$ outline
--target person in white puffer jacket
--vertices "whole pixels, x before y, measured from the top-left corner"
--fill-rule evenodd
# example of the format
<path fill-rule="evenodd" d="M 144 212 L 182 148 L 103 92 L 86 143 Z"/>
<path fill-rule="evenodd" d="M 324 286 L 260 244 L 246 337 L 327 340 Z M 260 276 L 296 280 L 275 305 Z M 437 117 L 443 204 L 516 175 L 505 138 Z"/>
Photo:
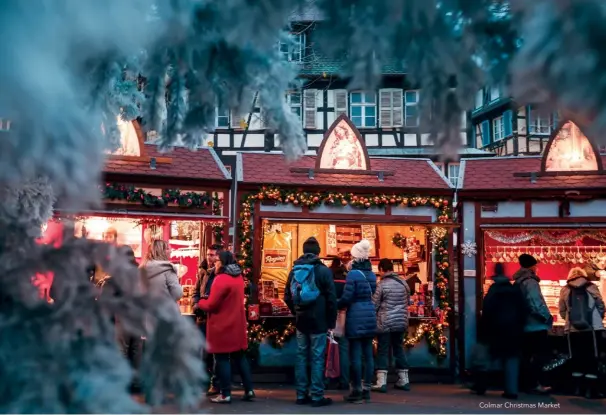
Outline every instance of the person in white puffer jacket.
<path fill-rule="evenodd" d="M 409 367 L 407 359 L 403 349 L 403 342 L 408 329 L 409 317 L 408 307 L 410 296 L 410 288 L 406 281 L 393 271 L 393 262 L 388 259 L 382 259 L 379 264 L 379 271 L 383 273 L 381 279 L 373 296 L 373 301 L 377 311 L 378 348 L 375 363 L 377 382 L 371 389 L 378 392 L 387 393 L 387 378 L 389 362 L 389 352 L 391 348 L 399 380 L 395 383 L 395 388 L 407 391 L 411 390 L 408 373 Z"/>

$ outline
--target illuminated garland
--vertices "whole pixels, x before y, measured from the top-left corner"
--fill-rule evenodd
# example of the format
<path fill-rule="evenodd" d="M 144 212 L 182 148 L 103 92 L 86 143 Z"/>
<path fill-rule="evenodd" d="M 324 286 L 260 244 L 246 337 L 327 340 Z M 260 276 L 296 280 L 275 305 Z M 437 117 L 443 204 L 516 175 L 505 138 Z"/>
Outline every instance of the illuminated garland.
<path fill-rule="evenodd" d="M 449 198 L 388 194 L 357 195 L 352 193 L 328 192 L 304 192 L 291 189 L 283 189 L 271 186 L 263 186 L 256 192 L 243 196 L 239 213 L 238 230 L 240 245 L 240 254 L 239 263 L 243 270 L 243 275 L 250 280 L 253 263 L 252 241 L 253 237 L 253 218 L 254 204 L 258 201 L 268 201 L 272 203 L 292 204 L 296 206 L 306 206 L 312 209 L 320 205 L 335 206 L 351 206 L 362 209 L 390 206 L 416 207 L 433 206 L 437 212 L 437 219 L 441 224 L 452 220 L 451 202 Z M 440 322 L 421 324 L 423 335 L 427 338 L 431 350 L 435 351 L 439 357 L 446 357 L 444 329 L 451 308 L 448 299 L 448 284 L 450 260 L 448 254 L 448 240 L 446 228 L 434 228 L 431 235 L 434 245 L 436 264 L 436 273 L 435 284 L 438 301 L 438 306 L 442 314 Z M 295 330 L 289 322 L 280 338 L 289 338 Z M 260 336 L 266 335 L 273 339 L 277 336 L 278 330 L 266 331 L 261 326 Z M 258 342 L 257 333 L 251 338 L 249 328 L 249 344 Z M 415 342 L 419 342 L 420 336 Z"/>
<path fill-rule="evenodd" d="M 107 183 L 99 188 L 103 198 L 112 201 L 116 200 L 134 203 L 139 203 L 145 206 L 156 207 L 168 206 L 172 203 L 185 208 L 194 208 L 203 209 L 211 205 L 212 200 L 211 196 L 204 192 L 182 192 L 178 189 L 163 189 L 161 196 L 155 195 L 141 188 L 137 188 L 131 185 L 126 185 L 114 183 Z"/>
<path fill-rule="evenodd" d="M 448 283 L 450 275 L 449 266 L 450 268 L 450 261 L 448 249 L 448 237 L 444 237 L 433 244 L 436 268 L 434 284 L 438 301 L 438 308 L 445 314 L 443 318 L 446 322 L 448 314 L 451 310 L 449 302 L 449 292 Z"/>
<path fill-rule="evenodd" d="M 410 337 L 407 336 L 404 342 L 404 346 L 409 348 L 414 346 L 420 342 L 424 336 L 427 340 L 430 350 L 436 353 L 439 358 L 445 358 L 447 354 L 446 344 L 447 342 L 447 338 L 444 334 L 444 325 L 440 323 L 428 322 L 430 323 L 421 323 L 418 327 L 414 335 Z"/>
<path fill-rule="evenodd" d="M 252 227 L 254 203 L 258 201 L 266 201 L 285 204 L 292 204 L 296 206 L 306 206 L 312 209 L 320 205 L 335 206 L 351 206 L 362 209 L 377 207 L 394 206 L 413 207 L 432 206 L 436 209 L 438 221 L 442 223 L 451 221 L 452 217 L 451 201 L 447 198 L 389 194 L 358 195 L 351 193 L 329 192 L 304 192 L 291 189 L 283 189 L 271 186 L 262 186 L 258 192 L 245 195 L 242 200 L 239 217 L 238 228 L 241 254 L 240 264 L 243 268 L 244 274 L 248 275 L 251 271 L 253 263 L 252 258 Z"/>
<path fill-rule="evenodd" d="M 247 331 L 248 343 L 248 352 L 255 357 L 258 353 L 258 348 L 263 341 L 268 341 L 271 346 L 277 348 L 282 348 L 285 344 L 295 333 L 296 329 L 293 323 L 289 322 L 283 329 L 270 329 L 268 330 L 263 327 L 264 323 L 258 324 L 250 325 Z"/>
<path fill-rule="evenodd" d="M 214 243 L 219 245 L 223 245 L 224 233 L 224 225 L 222 222 L 212 225 L 214 237 Z M 212 196 L 212 216 L 220 216 L 222 212 L 221 209 L 223 204 L 223 200 L 219 196 L 218 192 L 214 192 Z"/>
<path fill-rule="evenodd" d="M 574 230 L 563 232 L 555 233 L 547 231 L 534 231 L 514 233 L 509 233 L 493 231 L 488 231 L 486 232 L 489 237 L 501 243 L 511 244 L 515 244 L 529 241 L 533 239 L 537 239 L 550 244 L 558 245 L 575 242 L 585 237 L 597 240 L 602 242 L 606 242 L 606 233 L 595 231 L 578 231 Z"/>

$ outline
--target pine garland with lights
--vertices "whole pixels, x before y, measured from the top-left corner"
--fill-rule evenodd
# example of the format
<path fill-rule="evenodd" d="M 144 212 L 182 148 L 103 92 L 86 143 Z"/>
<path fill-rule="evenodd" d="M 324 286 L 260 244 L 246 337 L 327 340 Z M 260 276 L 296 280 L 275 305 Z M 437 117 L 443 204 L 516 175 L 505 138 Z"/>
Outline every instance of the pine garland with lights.
<path fill-rule="evenodd" d="M 375 207 L 396 206 L 414 207 L 433 206 L 437 211 L 437 218 L 440 223 L 450 222 L 452 218 L 451 199 L 443 197 L 430 197 L 414 195 L 388 194 L 377 194 L 361 195 L 352 193 L 332 192 L 305 192 L 294 189 L 284 189 L 272 186 L 263 186 L 256 192 L 244 196 L 242 200 L 239 217 L 238 228 L 240 247 L 240 256 L 239 263 L 243 269 L 243 273 L 248 279 L 252 279 L 253 253 L 252 241 L 253 237 L 253 212 L 255 203 L 266 201 L 272 203 L 292 204 L 296 206 L 305 206 L 311 209 L 320 205 L 335 206 L 351 206 L 362 209 L 367 209 Z M 424 335 L 427 340 L 431 350 L 437 353 L 439 358 L 444 358 L 446 354 L 444 327 L 448 325 L 446 321 L 451 308 L 448 299 L 448 282 L 450 262 L 448 252 L 448 234 L 444 228 L 433 228 L 431 236 L 434 247 L 436 266 L 435 284 L 438 297 L 438 306 L 443 316 L 440 321 L 420 324 L 420 336 L 415 336 L 406 340 L 404 344 L 409 347 L 419 342 Z M 277 330 L 266 332 L 261 327 L 260 338 L 264 339 L 263 334 L 274 339 L 277 335 Z M 249 329 L 249 344 L 259 344 L 257 333 L 251 337 L 251 329 Z M 285 334 L 293 323 L 289 322 L 284 330 Z"/>
<path fill-rule="evenodd" d="M 217 223 L 212 225 L 213 232 L 214 238 L 214 243 L 219 245 L 223 245 L 224 233 L 224 223 Z M 214 192 L 212 195 L 212 216 L 221 216 L 221 209 L 223 205 L 223 199 L 220 198 L 218 193 Z"/>
<path fill-rule="evenodd" d="M 171 203 L 184 208 L 194 208 L 203 209 L 209 207 L 212 202 L 212 197 L 204 192 L 182 192 L 178 189 L 163 189 L 161 196 L 155 195 L 141 188 L 137 188 L 132 185 L 127 185 L 115 183 L 106 183 L 104 187 L 100 187 L 103 199 L 112 201 L 116 200 L 143 204 L 141 205 L 152 207 L 161 207 L 170 205 Z"/>
<path fill-rule="evenodd" d="M 294 335 L 296 331 L 295 325 L 290 321 L 283 329 L 265 329 L 264 323 L 250 325 L 247 331 L 248 337 L 248 352 L 253 358 L 257 357 L 260 344 L 264 341 L 268 341 L 271 346 L 275 348 L 282 348 L 287 342 Z"/>

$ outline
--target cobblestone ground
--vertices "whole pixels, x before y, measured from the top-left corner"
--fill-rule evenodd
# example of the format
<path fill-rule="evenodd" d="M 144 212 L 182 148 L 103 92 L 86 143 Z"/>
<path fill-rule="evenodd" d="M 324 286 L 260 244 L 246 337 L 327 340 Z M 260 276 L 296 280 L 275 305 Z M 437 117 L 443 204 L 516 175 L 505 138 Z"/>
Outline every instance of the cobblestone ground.
<path fill-rule="evenodd" d="M 308 413 L 323 414 L 337 414 L 354 413 L 358 414 L 439 413 L 457 414 L 461 413 L 472 414 L 510 413 L 555 414 L 606 414 L 606 400 L 595 400 L 589 401 L 581 398 L 564 396 L 542 397 L 521 395 L 519 400 L 509 401 L 501 397 L 499 392 L 489 392 L 483 397 L 471 395 L 468 390 L 456 385 L 437 385 L 423 384 L 415 386 L 411 392 L 391 390 L 386 394 L 373 394 L 371 403 L 356 405 L 343 402 L 341 391 L 327 391 L 327 396 L 334 400 L 333 405 L 321 408 L 314 408 L 307 406 L 298 406 L 294 404 L 294 391 L 291 387 L 262 385 L 262 388 L 256 390 L 257 400 L 251 403 L 239 401 L 242 391 L 234 391 L 233 395 L 234 401 L 229 405 L 210 404 L 204 397 L 198 413 L 221 414 L 289 414 L 304 414 Z M 155 413 L 178 413 L 174 407 L 166 406 L 158 409 Z"/>

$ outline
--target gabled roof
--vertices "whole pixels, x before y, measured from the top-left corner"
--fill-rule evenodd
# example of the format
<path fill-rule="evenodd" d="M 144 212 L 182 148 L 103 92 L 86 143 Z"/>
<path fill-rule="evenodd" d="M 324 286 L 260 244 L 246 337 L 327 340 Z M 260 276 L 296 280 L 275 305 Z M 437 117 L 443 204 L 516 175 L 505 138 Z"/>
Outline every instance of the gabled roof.
<path fill-rule="evenodd" d="M 606 191 L 606 175 L 572 175 L 550 176 L 540 176 L 533 180 L 529 177 L 515 177 L 513 173 L 540 172 L 541 168 L 542 157 L 504 157 L 463 159 L 461 165 L 459 188 L 465 191 L 477 190 L 496 191 L 502 190 L 510 193 L 511 190 L 552 190 L 575 189 L 600 189 Z M 606 162 L 606 157 L 602 156 L 602 163 Z"/>
<path fill-rule="evenodd" d="M 105 173 L 127 174 L 151 176 L 209 180 L 231 180 L 231 176 L 212 148 L 201 148 L 194 150 L 182 147 L 176 147 L 170 151 L 165 153 L 160 152 L 157 146 L 152 144 L 144 144 L 144 156 L 140 159 L 133 157 L 108 157 L 104 169 Z M 157 158 L 156 168 L 152 169 L 150 165 L 150 158 Z"/>
<path fill-rule="evenodd" d="M 238 181 L 245 184 L 253 184 L 266 185 L 270 184 L 296 186 L 333 187 L 337 189 L 351 188 L 386 189 L 435 190 L 452 190 L 449 181 L 429 159 L 381 158 L 370 158 L 371 167 L 373 171 L 380 171 L 393 172 L 394 176 L 386 175 L 381 182 L 376 175 L 364 175 L 340 173 L 323 173 L 316 170 L 313 178 L 309 178 L 308 174 L 291 172 L 291 168 L 315 169 L 316 165 L 316 156 L 305 156 L 293 163 L 289 163 L 281 153 L 238 153 Z"/>

